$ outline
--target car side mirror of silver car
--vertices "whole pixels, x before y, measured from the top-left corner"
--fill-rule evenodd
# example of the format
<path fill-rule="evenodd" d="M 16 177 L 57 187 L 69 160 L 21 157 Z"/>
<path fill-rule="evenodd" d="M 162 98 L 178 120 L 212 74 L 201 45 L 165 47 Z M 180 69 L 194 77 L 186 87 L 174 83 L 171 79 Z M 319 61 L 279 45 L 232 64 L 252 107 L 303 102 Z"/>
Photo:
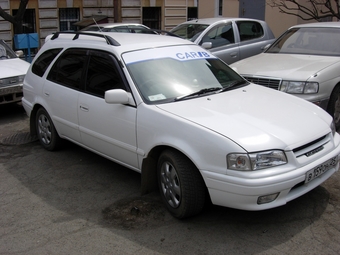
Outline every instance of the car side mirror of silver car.
<path fill-rule="evenodd" d="M 263 51 L 266 51 L 271 45 L 272 44 L 267 44 L 263 49 Z"/>
<path fill-rule="evenodd" d="M 132 100 L 132 104 L 134 104 L 132 99 L 129 95 L 129 93 L 122 89 L 113 89 L 105 92 L 105 97 L 104 95 L 105 101 L 106 103 L 111 104 L 130 104 Z"/>
<path fill-rule="evenodd" d="M 204 42 L 201 47 L 205 49 L 211 49 L 212 47 L 212 42 Z"/>

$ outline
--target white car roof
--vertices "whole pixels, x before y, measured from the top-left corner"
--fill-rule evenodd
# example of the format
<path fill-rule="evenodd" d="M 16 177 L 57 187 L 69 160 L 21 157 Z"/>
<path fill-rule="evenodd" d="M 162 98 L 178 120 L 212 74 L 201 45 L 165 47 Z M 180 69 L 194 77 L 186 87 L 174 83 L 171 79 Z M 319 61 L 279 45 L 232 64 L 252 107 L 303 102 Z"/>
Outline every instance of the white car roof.
<path fill-rule="evenodd" d="M 253 21 L 264 22 L 261 20 L 252 19 L 248 18 L 244 18 L 228 17 L 217 17 L 213 18 L 208 18 L 192 20 L 182 23 L 183 24 L 203 24 L 210 25 L 219 22 L 237 21 L 239 20 L 241 21 L 250 20 L 248 21 Z"/>
<path fill-rule="evenodd" d="M 114 52 L 120 54 L 124 52 L 160 47 L 182 45 L 195 45 L 195 44 L 187 40 L 182 39 L 177 37 L 162 35 L 142 34 L 126 33 L 104 32 L 85 32 L 79 33 L 75 32 L 67 33 L 61 33 L 63 32 L 54 34 L 54 36 L 58 38 L 53 39 L 53 35 L 50 35 L 46 38 L 46 42 L 44 46 L 49 48 L 62 47 L 68 48 L 73 47 L 83 47 L 99 49 L 104 49 L 108 50 L 108 47 L 114 47 Z M 110 42 L 116 45 L 109 45 L 103 36 L 108 36 L 108 39 L 114 39 Z M 72 39 L 76 36 L 74 35 L 79 35 L 79 37 L 75 40 Z"/>
<path fill-rule="evenodd" d="M 320 28 L 325 27 L 329 27 L 340 28 L 340 22 L 318 22 L 314 23 L 311 23 L 295 25 L 290 28 L 290 29 L 293 28 L 311 27 Z"/>
<path fill-rule="evenodd" d="M 91 25 L 88 27 L 96 27 L 107 28 L 111 28 L 119 26 L 139 26 L 143 27 L 148 28 L 148 27 L 142 24 L 136 23 L 125 23 L 121 22 L 119 23 L 100 23 Z"/>

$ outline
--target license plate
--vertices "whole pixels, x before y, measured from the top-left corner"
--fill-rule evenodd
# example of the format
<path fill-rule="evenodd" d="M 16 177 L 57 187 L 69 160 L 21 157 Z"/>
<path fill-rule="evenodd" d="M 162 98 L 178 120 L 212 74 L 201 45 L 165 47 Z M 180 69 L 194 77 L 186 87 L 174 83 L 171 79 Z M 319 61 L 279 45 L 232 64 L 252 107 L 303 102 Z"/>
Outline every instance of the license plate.
<path fill-rule="evenodd" d="M 330 169 L 334 167 L 338 162 L 338 157 L 336 156 L 323 163 L 312 169 L 307 172 L 306 175 L 305 183 L 307 183 L 311 181 L 320 176 Z"/>

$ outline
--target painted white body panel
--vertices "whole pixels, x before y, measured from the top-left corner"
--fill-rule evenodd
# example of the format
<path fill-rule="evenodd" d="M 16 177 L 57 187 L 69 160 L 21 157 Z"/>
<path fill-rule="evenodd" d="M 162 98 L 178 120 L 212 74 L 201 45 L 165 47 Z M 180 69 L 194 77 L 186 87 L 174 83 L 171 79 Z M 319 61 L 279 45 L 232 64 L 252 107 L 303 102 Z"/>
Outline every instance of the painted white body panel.
<path fill-rule="evenodd" d="M 14 59 L 8 59 L 0 60 L 0 79 L 8 77 L 12 77 L 21 75 L 25 75 L 30 65 L 29 63 L 18 58 Z"/>

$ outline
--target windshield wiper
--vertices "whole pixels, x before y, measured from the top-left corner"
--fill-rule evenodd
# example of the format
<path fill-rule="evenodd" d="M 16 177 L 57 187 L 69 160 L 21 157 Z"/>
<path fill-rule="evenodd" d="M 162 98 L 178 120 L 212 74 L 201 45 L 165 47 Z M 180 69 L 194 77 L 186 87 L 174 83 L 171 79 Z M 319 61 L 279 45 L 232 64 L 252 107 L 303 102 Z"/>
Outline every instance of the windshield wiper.
<path fill-rule="evenodd" d="M 221 87 L 212 87 L 210 88 L 205 88 L 195 92 L 188 94 L 176 97 L 175 100 L 176 101 L 182 100 L 188 98 L 195 96 L 204 95 L 202 94 L 210 93 L 216 91 L 220 91 L 221 89 Z"/>
<path fill-rule="evenodd" d="M 247 84 L 249 84 L 249 82 L 245 80 L 238 80 L 240 81 L 235 81 L 230 84 L 227 86 L 219 90 L 218 93 L 230 90 L 230 89 L 234 89 L 236 87 L 240 85 Z"/>

